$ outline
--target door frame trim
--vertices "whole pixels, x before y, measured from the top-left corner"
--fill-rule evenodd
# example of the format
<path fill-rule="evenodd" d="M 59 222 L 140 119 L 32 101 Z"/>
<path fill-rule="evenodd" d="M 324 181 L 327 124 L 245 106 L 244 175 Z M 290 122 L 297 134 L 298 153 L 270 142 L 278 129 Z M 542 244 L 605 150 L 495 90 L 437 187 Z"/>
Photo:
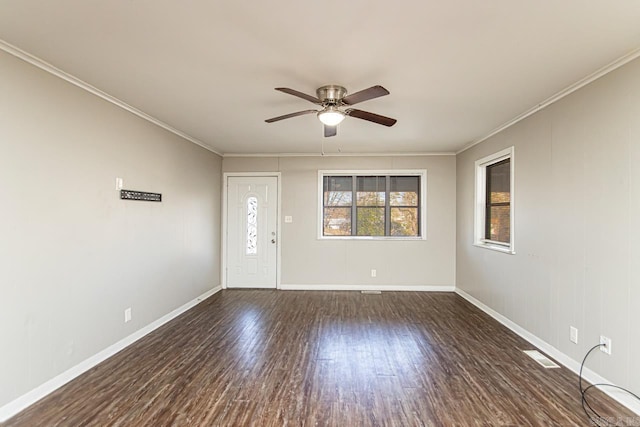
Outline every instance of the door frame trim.
<path fill-rule="evenodd" d="M 222 219 L 221 242 L 221 269 L 220 276 L 222 289 L 227 289 L 227 207 L 228 177 L 277 177 L 277 198 L 278 198 L 276 219 L 277 231 L 276 239 L 278 243 L 276 249 L 276 289 L 281 289 L 281 206 L 282 202 L 281 197 L 281 172 L 224 172 L 222 181 L 223 185 L 222 192 Z"/>

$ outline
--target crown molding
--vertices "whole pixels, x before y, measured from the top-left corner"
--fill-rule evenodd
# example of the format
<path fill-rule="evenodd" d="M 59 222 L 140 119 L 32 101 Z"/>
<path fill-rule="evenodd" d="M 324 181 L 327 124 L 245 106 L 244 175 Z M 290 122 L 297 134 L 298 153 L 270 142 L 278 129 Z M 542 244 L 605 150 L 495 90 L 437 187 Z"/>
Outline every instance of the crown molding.
<path fill-rule="evenodd" d="M 578 81 L 555 94 L 533 107 L 496 128 L 491 131 L 486 135 L 469 143 L 455 153 L 456 155 L 461 153 L 501 132 L 554 103 L 609 73 L 640 57 L 640 47 L 613 61 L 601 68 Z"/>
<path fill-rule="evenodd" d="M 70 83 L 145 120 L 203 148 L 222 157 L 373 157 L 384 156 L 391 157 L 414 156 L 442 156 L 457 155 L 475 146 L 543 109 L 607 74 L 640 57 L 640 48 L 635 49 L 564 89 L 524 112 L 494 129 L 486 135 L 467 144 L 459 150 L 454 152 L 419 152 L 397 153 L 246 153 L 222 153 L 208 146 L 201 141 L 138 109 L 111 95 L 27 52 L 5 41 L 0 38 L 0 49 L 26 62 Z"/>
<path fill-rule="evenodd" d="M 206 145 L 201 141 L 144 112 L 105 92 L 70 74 L 35 56 L 1 39 L 0 40 L 0 49 L 20 59 L 45 71 L 78 87 L 137 116 L 182 138 L 222 157 L 221 153 Z"/>
<path fill-rule="evenodd" d="M 222 155 L 224 158 L 241 157 L 261 157 L 265 158 L 288 157 L 401 157 L 432 156 L 455 156 L 457 152 L 410 152 L 404 153 L 400 152 L 396 153 L 357 153 L 351 152 L 349 153 L 226 153 Z"/>

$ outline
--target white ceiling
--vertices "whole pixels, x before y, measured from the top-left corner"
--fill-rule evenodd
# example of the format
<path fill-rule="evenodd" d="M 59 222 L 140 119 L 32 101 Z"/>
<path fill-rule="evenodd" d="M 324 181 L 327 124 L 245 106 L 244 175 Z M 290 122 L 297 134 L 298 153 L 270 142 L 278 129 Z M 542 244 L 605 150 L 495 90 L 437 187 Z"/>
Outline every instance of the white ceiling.
<path fill-rule="evenodd" d="M 405 1 L 325 0 L 218 1 L 120 0 L 1 0 L 0 5 L 0 38 L 171 126 L 221 153 L 305 153 L 332 152 L 355 153 L 454 152 L 579 80 L 640 47 L 640 0 L 409 0 Z M 399 123 L 390 128 L 349 117 L 339 126 L 337 138 L 322 138 L 322 125 L 312 114 L 267 125 L 263 119 L 315 107 L 307 101 L 272 90 L 283 85 L 312 95 L 323 84 L 340 84 L 352 93 L 380 83 L 391 95 L 358 104 L 357 108 L 396 118 Z"/>

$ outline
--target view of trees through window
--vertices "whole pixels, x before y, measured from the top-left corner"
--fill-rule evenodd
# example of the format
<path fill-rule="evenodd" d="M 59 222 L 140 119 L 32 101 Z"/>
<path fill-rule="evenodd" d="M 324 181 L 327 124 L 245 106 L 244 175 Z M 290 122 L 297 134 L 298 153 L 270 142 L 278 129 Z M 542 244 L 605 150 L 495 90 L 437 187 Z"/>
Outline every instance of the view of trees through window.
<path fill-rule="evenodd" d="M 323 236 L 420 236 L 420 211 L 419 203 L 420 185 L 420 176 L 363 176 L 354 175 L 350 176 L 323 176 Z"/>
<path fill-rule="evenodd" d="M 356 188 L 357 201 L 356 205 L 357 221 L 356 234 L 360 236 L 385 236 L 385 207 L 386 185 L 386 177 L 382 176 L 368 176 L 370 177 L 358 176 Z"/>
<path fill-rule="evenodd" d="M 351 235 L 353 183 L 352 185 L 353 177 L 330 177 L 326 176 L 324 179 L 324 221 L 324 235 L 329 236 L 340 236 Z"/>
<path fill-rule="evenodd" d="M 510 183 L 510 159 L 506 159 L 486 167 L 486 189 L 485 238 L 497 242 L 510 243 L 510 204 L 511 200 Z"/>

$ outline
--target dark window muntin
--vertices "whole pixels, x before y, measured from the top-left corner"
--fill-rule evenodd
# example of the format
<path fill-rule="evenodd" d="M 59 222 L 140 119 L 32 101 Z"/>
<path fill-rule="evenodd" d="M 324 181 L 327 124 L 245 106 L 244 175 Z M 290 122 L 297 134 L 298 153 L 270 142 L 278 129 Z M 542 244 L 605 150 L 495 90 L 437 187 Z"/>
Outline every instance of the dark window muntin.
<path fill-rule="evenodd" d="M 501 206 L 510 206 L 511 202 L 492 202 L 491 198 L 493 186 L 492 174 L 491 173 L 492 169 L 500 166 L 509 165 L 511 160 L 510 157 L 486 166 L 485 171 L 485 213 L 484 238 L 487 240 L 496 241 L 502 243 L 508 244 L 511 242 L 491 239 L 491 208 Z M 510 186 L 510 176 L 511 172 L 509 167 L 508 169 L 509 173 L 507 177 L 506 182 L 509 192 L 511 191 Z"/>
<path fill-rule="evenodd" d="M 422 225 L 421 218 L 422 214 L 421 185 L 421 176 L 416 174 L 406 175 L 388 174 L 390 175 L 369 175 L 347 174 L 339 174 L 335 175 L 323 175 L 323 193 L 322 197 L 323 203 L 323 210 L 322 215 L 324 224 L 325 212 L 325 208 L 330 208 L 335 206 L 327 206 L 325 193 L 332 190 L 328 189 L 331 178 L 351 178 L 352 193 L 351 202 L 351 236 L 357 237 L 357 207 L 374 207 L 379 208 L 382 206 L 358 206 L 357 198 L 358 184 L 358 178 L 369 178 L 373 177 L 380 178 L 385 178 L 385 197 L 384 210 L 385 234 L 371 237 L 420 237 L 422 234 Z M 391 236 L 391 205 L 390 196 L 391 178 L 409 177 L 416 178 L 417 184 L 416 192 L 417 194 L 417 205 L 393 205 L 393 208 L 413 208 L 417 209 L 417 234 L 414 236 Z M 340 236 L 325 235 L 323 223 L 322 234 L 325 237 L 338 237 Z M 362 237 L 370 237 L 368 236 L 359 236 Z"/>

